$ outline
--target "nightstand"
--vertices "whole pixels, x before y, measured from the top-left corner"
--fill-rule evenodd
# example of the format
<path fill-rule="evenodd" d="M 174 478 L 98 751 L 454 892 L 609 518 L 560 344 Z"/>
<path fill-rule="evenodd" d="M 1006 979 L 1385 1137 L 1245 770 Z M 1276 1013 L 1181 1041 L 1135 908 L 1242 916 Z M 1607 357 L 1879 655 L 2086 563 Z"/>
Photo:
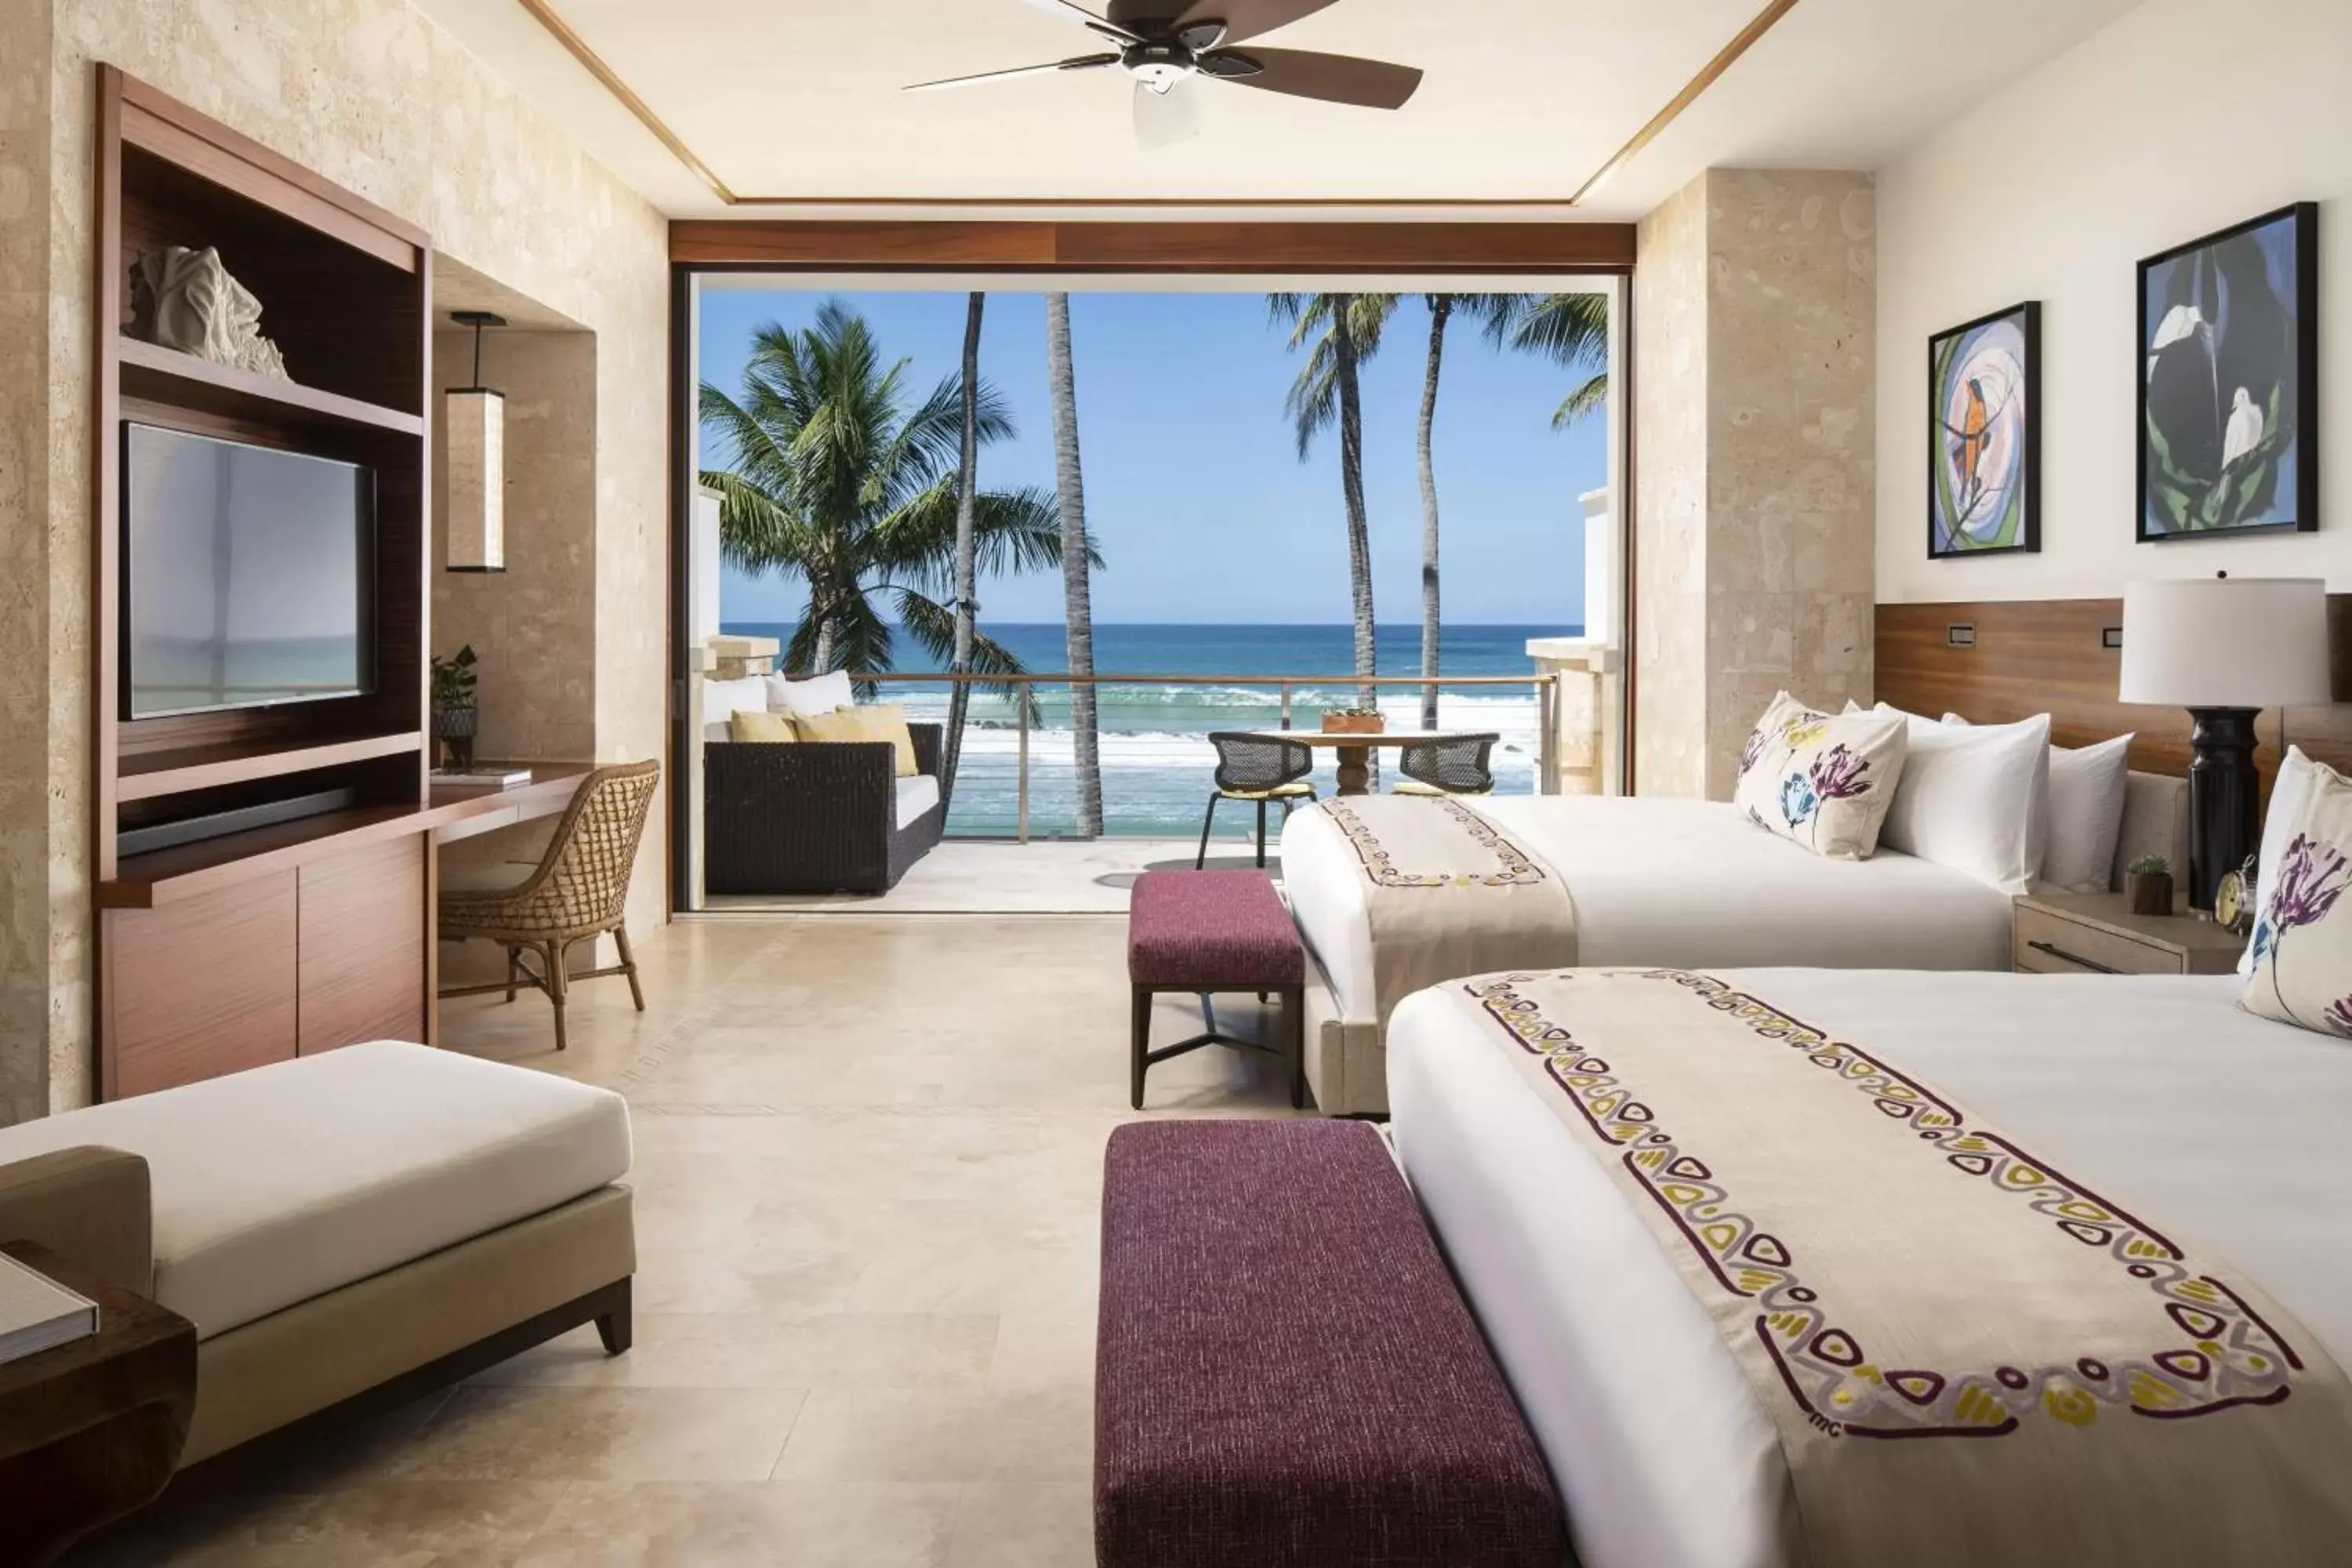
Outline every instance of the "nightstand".
<path fill-rule="evenodd" d="M 2162 917 L 2132 914 L 2124 894 L 2050 894 L 2023 895 L 2015 900 L 2013 914 L 2013 970 L 2039 973 L 2219 974 L 2233 972 L 2246 940 L 2208 920 L 2182 913 Z"/>

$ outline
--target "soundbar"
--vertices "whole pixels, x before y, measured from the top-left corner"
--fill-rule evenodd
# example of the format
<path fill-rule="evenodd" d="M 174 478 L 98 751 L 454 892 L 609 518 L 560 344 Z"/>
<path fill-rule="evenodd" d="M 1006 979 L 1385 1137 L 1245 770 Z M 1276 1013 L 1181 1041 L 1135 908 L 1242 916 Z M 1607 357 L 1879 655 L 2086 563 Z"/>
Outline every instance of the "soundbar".
<path fill-rule="evenodd" d="M 127 858 L 353 807 L 359 804 L 358 789 L 345 786 L 249 806 L 120 831 L 117 839 L 117 857 Z"/>

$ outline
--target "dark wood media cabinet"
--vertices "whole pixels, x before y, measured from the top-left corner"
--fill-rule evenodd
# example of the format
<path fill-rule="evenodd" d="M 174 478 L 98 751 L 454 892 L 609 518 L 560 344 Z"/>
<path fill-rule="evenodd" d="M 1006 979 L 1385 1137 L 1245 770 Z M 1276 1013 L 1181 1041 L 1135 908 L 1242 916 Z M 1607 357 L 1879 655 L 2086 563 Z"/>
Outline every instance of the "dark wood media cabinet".
<path fill-rule="evenodd" d="M 429 796 L 426 679 L 429 621 L 431 241 L 416 227 L 110 67 L 99 67 L 93 600 L 93 858 L 98 911 L 96 1022 L 101 1094 L 112 1100 L 381 1036 L 429 1039 L 434 1032 L 435 835 L 465 812 Z M 122 562 L 121 431 L 126 420 L 365 465 L 376 479 L 372 624 L 373 688 L 363 696 L 164 718 L 130 719 L 121 713 Z M 254 292 L 292 379 L 278 381 L 128 336 L 130 270 L 140 254 L 171 245 L 216 248 L 228 272 Z M 121 832 L 330 792 L 353 802 L 347 808 L 132 856 L 121 853 Z"/>

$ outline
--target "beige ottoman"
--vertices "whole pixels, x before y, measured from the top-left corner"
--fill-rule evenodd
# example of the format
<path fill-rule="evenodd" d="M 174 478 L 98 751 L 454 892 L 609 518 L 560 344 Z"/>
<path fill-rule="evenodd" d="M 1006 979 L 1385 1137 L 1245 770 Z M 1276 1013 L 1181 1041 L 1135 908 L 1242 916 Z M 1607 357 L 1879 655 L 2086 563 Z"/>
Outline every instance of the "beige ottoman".
<path fill-rule="evenodd" d="M 404 1042 L 368 1043 L 0 1130 L 0 1241 L 24 1236 L 105 1271 L 191 1320 L 199 1331 L 199 1393 L 183 1467 L 312 1416 L 347 1415 L 394 1403 L 593 1320 L 614 1354 L 627 1347 L 634 1243 L 626 1175 L 631 1147 L 625 1104 L 616 1094 L 549 1075 Z"/>

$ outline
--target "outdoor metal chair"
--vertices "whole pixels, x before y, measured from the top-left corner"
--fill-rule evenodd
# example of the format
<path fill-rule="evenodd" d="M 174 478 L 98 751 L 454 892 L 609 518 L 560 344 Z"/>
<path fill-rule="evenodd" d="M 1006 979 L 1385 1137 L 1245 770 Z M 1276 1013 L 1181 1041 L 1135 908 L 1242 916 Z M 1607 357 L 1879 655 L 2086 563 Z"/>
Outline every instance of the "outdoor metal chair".
<path fill-rule="evenodd" d="M 631 873 L 660 772 L 660 763 L 653 760 L 598 769 L 587 775 L 561 819 L 541 860 L 529 877 L 510 888 L 446 891 L 439 900 L 439 936 L 444 940 L 485 939 L 501 943 L 508 956 L 507 980 L 444 989 L 438 994 L 452 997 L 503 991 L 510 1003 L 523 983 L 541 990 L 552 1003 L 557 1049 L 566 1048 L 565 1005 L 572 981 L 625 974 L 638 1012 L 646 1005 L 623 915 Z M 565 959 L 571 946 L 609 931 L 615 938 L 620 963 L 571 975 Z M 537 972 L 520 957 L 525 947 L 537 958 Z"/>
<path fill-rule="evenodd" d="M 1208 844 L 1218 805 L 1224 800 L 1253 802 L 1256 807 L 1256 866 L 1262 869 L 1265 863 L 1266 808 L 1269 803 L 1281 805 L 1285 821 L 1295 804 L 1318 798 L 1315 785 L 1307 780 L 1315 766 L 1312 750 L 1304 743 L 1271 738 L 1261 733 L 1213 731 L 1208 737 L 1218 753 L 1214 792 L 1209 799 L 1195 869 L 1204 867 Z"/>
<path fill-rule="evenodd" d="M 1498 733 L 1485 733 L 1416 743 L 1402 748 L 1398 769 L 1403 776 L 1393 788 L 1395 794 L 1431 796 L 1492 794 L 1496 783 L 1490 765 L 1491 750 L 1500 738 Z"/>

